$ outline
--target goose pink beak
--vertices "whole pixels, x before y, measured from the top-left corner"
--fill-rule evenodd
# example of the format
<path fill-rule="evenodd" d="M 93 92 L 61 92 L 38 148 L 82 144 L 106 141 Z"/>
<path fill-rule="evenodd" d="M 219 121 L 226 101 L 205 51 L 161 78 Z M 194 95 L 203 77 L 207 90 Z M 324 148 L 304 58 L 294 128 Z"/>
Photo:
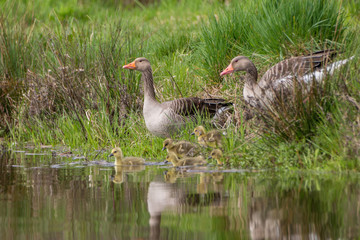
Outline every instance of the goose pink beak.
<path fill-rule="evenodd" d="M 228 67 L 223 71 L 220 73 L 220 76 L 226 75 L 230 73 L 234 72 L 234 67 L 233 69 L 231 62 Z"/>
<path fill-rule="evenodd" d="M 132 62 L 128 64 L 123 66 L 123 69 L 136 69 L 135 61 Z"/>

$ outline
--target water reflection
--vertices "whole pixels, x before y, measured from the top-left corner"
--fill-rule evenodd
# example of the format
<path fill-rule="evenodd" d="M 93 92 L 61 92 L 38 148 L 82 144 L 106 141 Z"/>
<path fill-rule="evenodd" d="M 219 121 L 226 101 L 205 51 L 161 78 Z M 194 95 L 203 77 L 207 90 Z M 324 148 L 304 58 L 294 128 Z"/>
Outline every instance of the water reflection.
<path fill-rule="evenodd" d="M 23 153 L 0 152 L 0 229 L 1 239 L 100 239 L 229 239 L 352 239 L 360 237 L 359 221 L 360 217 L 360 178 L 357 173 L 345 174 L 310 172 L 252 172 L 248 171 L 234 172 L 220 168 L 205 167 L 187 168 L 175 168 L 163 165 L 115 167 L 105 162 L 86 162 L 54 156 L 50 152 L 42 155 L 35 155 Z"/>
<path fill-rule="evenodd" d="M 217 186 L 222 179 L 222 173 L 217 173 L 214 175 L 201 172 L 200 175 L 200 179 L 197 183 L 189 185 L 187 184 L 176 183 L 176 179 L 187 177 L 193 177 L 199 173 L 190 172 L 189 174 L 188 169 L 180 168 L 173 168 L 165 173 L 165 182 L 161 179 L 150 182 L 148 190 L 147 203 L 150 216 L 149 222 L 150 228 L 150 239 L 159 239 L 160 235 L 161 216 L 163 212 L 173 212 L 176 214 L 182 214 L 193 210 L 191 206 L 217 206 L 222 205 L 221 201 L 222 201 L 220 189 L 219 187 L 214 187 L 211 191 L 208 186 L 212 183 Z M 204 170 L 204 167 L 198 167 L 190 169 L 194 170 Z"/>
<path fill-rule="evenodd" d="M 133 173 L 140 172 L 145 170 L 145 166 L 143 165 L 139 165 L 137 166 L 114 166 L 115 170 L 115 174 L 113 178 L 113 182 L 117 184 L 123 183 L 124 182 L 126 178 L 126 174 L 129 173 Z"/>

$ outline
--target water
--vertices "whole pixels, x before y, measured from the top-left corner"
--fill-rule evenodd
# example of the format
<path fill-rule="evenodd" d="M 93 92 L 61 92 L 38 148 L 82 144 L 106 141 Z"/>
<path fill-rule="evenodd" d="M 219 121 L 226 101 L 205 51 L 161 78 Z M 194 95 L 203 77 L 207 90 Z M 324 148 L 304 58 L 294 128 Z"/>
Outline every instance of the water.
<path fill-rule="evenodd" d="M 214 167 L 201 167 L 177 170 L 167 165 L 158 165 L 116 168 L 105 162 L 95 162 L 85 163 L 83 158 L 76 159 L 52 156 L 48 154 L 37 155 L 24 152 L 11 153 L 0 153 L 0 239 L 355 239 L 360 238 L 360 175 L 356 173 L 317 172 L 226 170 Z"/>

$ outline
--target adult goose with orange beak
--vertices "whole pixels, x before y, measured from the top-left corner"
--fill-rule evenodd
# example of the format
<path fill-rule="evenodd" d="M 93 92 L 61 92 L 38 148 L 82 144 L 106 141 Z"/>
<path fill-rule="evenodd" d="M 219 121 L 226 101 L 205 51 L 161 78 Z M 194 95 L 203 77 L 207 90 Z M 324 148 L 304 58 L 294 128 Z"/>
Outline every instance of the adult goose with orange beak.
<path fill-rule="evenodd" d="M 335 70 L 339 68 L 354 57 L 331 63 L 330 62 L 336 55 L 335 50 L 324 50 L 309 55 L 290 58 L 278 63 L 265 72 L 260 81 L 257 81 L 258 75 L 257 69 L 251 60 L 244 56 L 238 56 L 232 59 L 230 65 L 219 75 L 222 76 L 238 71 L 245 71 L 245 82 L 243 92 L 243 97 L 247 103 L 254 107 L 264 109 L 269 109 L 274 104 L 275 100 L 284 99 L 294 93 L 294 83 L 296 82 L 301 86 L 303 91 L 308 92 L 314 80 L 318 82 L 322 81 L 327 75 L 333 74 Z"/>
<path fill-rule="evenodd" d="M 144 98 L 143 115 L 147 129 L 154 135 L 162 137 L 169 137 L 174 134 L 175 134 L 184 127 L 188 121 L 196 120 L 196 116 L 214 116 L 219 111 L 223 111 L 225 107 L 231 105 L 231 103 L 226 103 L 224 99 L 203 99 L 195 97 L 182 98 L 160 103 L 156 98 L 153 80 L 153 75 L 150 62 L 145 58 L 141 57 L 128 64 L 123 66 L 124 69 L 128 69 L 140 71 L 142 74 L 141 78 L 144 84 Z"/>

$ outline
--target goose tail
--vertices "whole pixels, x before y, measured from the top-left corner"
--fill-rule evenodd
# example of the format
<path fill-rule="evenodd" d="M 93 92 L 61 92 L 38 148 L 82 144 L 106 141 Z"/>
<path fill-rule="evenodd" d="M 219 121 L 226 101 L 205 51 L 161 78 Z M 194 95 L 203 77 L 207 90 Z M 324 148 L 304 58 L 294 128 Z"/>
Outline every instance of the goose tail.
<path fill-rule="evenodd" d="M 336 70 L 340 68 L 342 66 L 346 64 L 353 59 L 354 59 L 355 56 L 352 56 L 348 58 L 328 64 L 325 68 L 319 69 L 311 73 L 304 76 L 303 79 L 305 83 L 309 83 L 310 82 L 314 79 L 318 82 L 321 82 L 327 74 L 328 75 L 333 75 L 335 71 Z"/>

